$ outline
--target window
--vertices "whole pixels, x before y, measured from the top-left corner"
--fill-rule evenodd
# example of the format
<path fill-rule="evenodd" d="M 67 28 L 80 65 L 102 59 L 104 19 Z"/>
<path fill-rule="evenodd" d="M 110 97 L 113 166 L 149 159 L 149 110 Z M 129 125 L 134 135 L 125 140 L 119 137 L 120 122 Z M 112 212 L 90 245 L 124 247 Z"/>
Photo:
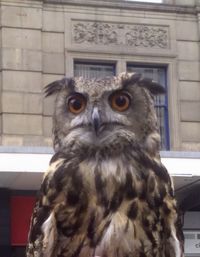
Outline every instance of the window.
<path fill-rule="evenodd" d="M 160 131 L 161 139 L 161 146 L 162 150 L 168 150 L 169 148 L 169 137 L 168 116 L 168 106 L 167 93 L 166 95 L 162 95 L 155 97 L 155 104 L 157 115 L 159 122 Z M 166 78 L 166 68 L 164 67 L 158 67 L 148 66 L 136 65 L 128 64 L 127 67 L 127 71 L 130 72 L 137 72 L 142 74 L 146 77 L 153 79 L 155 81 L 159 82 L 162 86 L 167 87 Z"/>
<path fill-rule="evenodd" d="M 115 64 L 111 63 L 107 63 L 95 62 L 92 63 L 88 62 L 80 62 L 78 61 L 74 63 L 74 75 L 78 77 L 81 76 L 85 77 L 86 78 L 93 78 L 111 76 L 115 75 Z"/>

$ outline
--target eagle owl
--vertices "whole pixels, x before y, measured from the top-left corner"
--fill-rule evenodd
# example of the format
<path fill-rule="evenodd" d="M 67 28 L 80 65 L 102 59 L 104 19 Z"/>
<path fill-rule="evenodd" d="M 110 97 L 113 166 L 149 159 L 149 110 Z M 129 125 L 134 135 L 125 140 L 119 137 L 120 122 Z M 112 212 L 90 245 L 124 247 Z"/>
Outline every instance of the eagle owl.
<path fill-rule="evenodd" d="M 137 74 L 122 73 L 118 76 L 101 79 L 67 78 L 52 83 L 46 87 L 46 96 L 57 94 L 53 119 L 53 132 L 55 153 L 44 176 L 37 202 L 32 217 L 27 248 L 27 257 L 92 257 L 96 256 L 105 257 L 183 257 L 183 239 L 178 217 L 172 182 L 166 169 L 161 163 L 159 154 L 160 140 L 156 115 L 154 108 L 153 96 L 164 92 L 160 85 Z"/>

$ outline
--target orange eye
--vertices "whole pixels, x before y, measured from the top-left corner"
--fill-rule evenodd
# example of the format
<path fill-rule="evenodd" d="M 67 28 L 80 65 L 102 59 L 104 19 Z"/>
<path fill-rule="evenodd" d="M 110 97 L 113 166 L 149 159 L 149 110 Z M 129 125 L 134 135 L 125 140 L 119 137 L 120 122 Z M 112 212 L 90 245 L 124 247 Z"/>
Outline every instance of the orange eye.
<path fill-rule="evenodd" d="M 77 94 L 72 95 L 69 99 L 68 102 L 68 107 L 70 112 L 74 114 L 78 114 L 82 112 L 85 109 L 86 105 L 86 98 L 82 95 L 77 93 Z"/>
<path fill-rule="evenodd" d="M 129 108 L 131 99 L 130 100 L 130 96 L 127 93 L 119 91 L 114 93 L 110 96 L 110 99 L 109 97 L 111 107 L 115 110 L 121 112 L 125 111 Z"/>

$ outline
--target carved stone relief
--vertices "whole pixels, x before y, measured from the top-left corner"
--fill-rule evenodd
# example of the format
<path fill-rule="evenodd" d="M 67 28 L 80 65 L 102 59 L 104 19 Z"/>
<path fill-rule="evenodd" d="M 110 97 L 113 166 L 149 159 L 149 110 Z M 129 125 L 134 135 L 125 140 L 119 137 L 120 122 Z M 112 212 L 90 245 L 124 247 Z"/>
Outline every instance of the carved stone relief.
<path fill-rule="evenodd" d="M 152 48 L 156 48 L 165 49 L 169 48 L 169 27 L 167 26 L 152 25 L 140 24 L 124 24 L 110 23 L 100 22 L 78 21 L 72 21 L 72 39 L 73 43 L 80 44 L 98 45 L 111 46 L 126 46 L 133 47 Z"/>

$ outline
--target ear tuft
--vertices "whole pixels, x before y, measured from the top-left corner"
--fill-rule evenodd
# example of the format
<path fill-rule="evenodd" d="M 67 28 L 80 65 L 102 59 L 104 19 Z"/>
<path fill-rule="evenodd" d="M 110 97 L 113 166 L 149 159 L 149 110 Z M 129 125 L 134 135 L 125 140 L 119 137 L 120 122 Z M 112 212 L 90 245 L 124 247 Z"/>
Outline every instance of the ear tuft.
<path fill-rule="evenodd" d="M 139 86 L 147 88 L 153 95 L 165 94 L 166 92 L 165 88 L 163 86 L 156 82 L 151 79 L 147 78 L 142 78 L 138 83 Z"/>
<path fill-rule="evenodd" d="M 141 74 L 137 73 L 126 73 L 122 74 L 122 83 L 123 87 L 125 87 L 136 84 L 140 79 L 141 78 Z"/>
<path fill-rule="evenodd" d="M 51 83 L 46 86 L 45 87 L 44 89 L 45 97 L 47 97 L 61 90 L 60 80 L 56 80 L 58 81 L 55 81 Z"/>
<path fill-rule="evenodd" d="M 47 97 L 54 94 L 59 92 L 60 91 L 64 89 L 68 89 L 73 90 L 74 88 L 74 83 L 75 83 L 73 79 L 74 78 L 65 78 L 67 77 L 64 78 L 60 80 L 55 81 L 51 83 L 46 86 L 45 87 L 44 89 L 45 97 Z"/>

